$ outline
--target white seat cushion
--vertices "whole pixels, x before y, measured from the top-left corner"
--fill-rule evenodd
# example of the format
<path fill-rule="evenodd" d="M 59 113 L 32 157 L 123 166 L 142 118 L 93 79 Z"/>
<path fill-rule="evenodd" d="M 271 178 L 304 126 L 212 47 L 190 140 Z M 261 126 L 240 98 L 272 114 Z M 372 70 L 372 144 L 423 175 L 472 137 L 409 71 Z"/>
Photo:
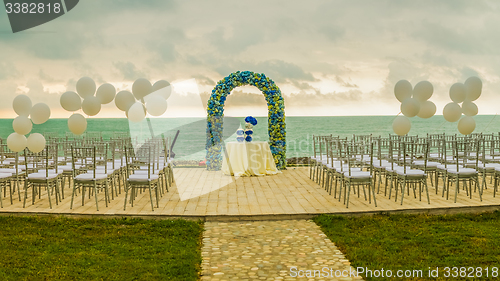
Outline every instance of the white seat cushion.
<path fill-rule="evenodd" d="M 407 169 L 406 172 L 402 169 L 395 170 L 398 175 L 410 177 L 422 177 L 427 175 L 424 172 L 424 171 L 416 169 Z"/>
<path fill-rule="evenodd" d="M 11 173 L 0 173 L 0 179 L 10 178 L 12 175 Z"/>
<path fill-rule="evenodd" d="M 438 162 L 436 162 L 428 161 L 426 165 L 428 167 L 436 167 L 441 164 Z M 424 166 L 425 162 L 426 161 L 422 161 L 421 160 L 417 161 L 414 161 L 413 164 L 417 166 Z"/>
<path fill-rule="evenodd" d="M 478 172 L 474 169 L 470 168 L 460 168 L 457 173 L 457 171 L 456 166 L 455 168 L 451 168 L 447 169 L 447 172 L 452 174 L 467 175 L 472 175 L 477 173 Z"/>
<path fill-rule="evenodd" d="M 453 169 L 456 170 L 456 164 L 447 164 L 446 168 L 445 165 L 441 164 L 436 167 L 437 168 L 441 170 Z M 459 165 L 459 167 L 460 169 L 465 168 L 463 165 Z"/>
<path fill-rule="evenodd" d="M 333 165 L 332 167 L 332 163 L 325 164 L 326 167 L 330 169 L 332 169 L 336 167 L 340 167 L 341 166 L 341 162 L 339 161 L 333 161 Z"/>
<path fill-rule="evenodd" d="M 496 167 L 500 167 L 500 164 L 494 163 L 488 163 L 484 164 L 478 165 L 478 169 L 489 171 L 492 171 L 496 169 Z"/>
<path fill-rule="evenodd" d="M 66 165 L 64 166 L 60 166 L 59 165 L 58 170 L 62 170 L 64 172 L 72 171 L 73 169 L 71 165 Z"/>
<path fill-rule="evenodd" d="M 107 170 L 103 169 L 96 169 L 96 174 L 101 174 L 112 175 L 114 172 L 114 170 L 110 169 Z M 92 171 L 87 172 L 90 174 L 91 174 L 94 172 Z"/>
<path fill-rule="evenodd" d="M 349 172 L 345 172 L 344 175 L 344 177 L 352 179 L 366 179 L 371 178 L 370 172 L 362 171 L 354 171 L 356 172 L 351 171 L 351 173 L 349 176 Z"/>
<path fill-rule="evenodd" d="M 381 168 L 390 167 L 391 165 L 391 163 L 389 161 L 383 160 L 380 162 L 378 161 L 373 163 L 373 166 L 376 168 Z"/>
<path fill-rule="evenodd" d="M 345 165 L 342 167 L 335 167 L 334 169 L 339 173 L 347 171 L 349 167 L 347 166 L 349 165 Z M 357 172 L 361 171 L 361 168 L 351 168 L 351 172 Z"/>
<path fill-rule="evenodd" d="M 128 180 L 131 181 L 136 182 L 151 181 L 156 180 L 160 177 L 159 176 L 155 174 L 150 176 L 149 179 L 147 175 L 137 174 L 133 174 L 129 176 Z"/>
<path fill-rule="evenodd" d="M 16 169 L 12 168 L 0 168 L 0 173 L 7 173 L 11 174 L 11 175 L 16 173 Z"/>
<path fill-rule="evenodd" d="M 49 172 L 48 177 L 45 172 L 38 172 L 40 173 L 36 173 L 28 174 L 28 179 L 31 180 L 47 180 L 56 178 L 59 175 L 54 173 L 50 173 Z"/>
<path fill-rule="evenodd" d="M 144 175 L 148 175 L 148 170 L 135 170 L 134 169 L 133 174 Z M 150 172 L 151 174 L 158 174 L 159 172 L 159 170 L 155 170 L 154 173 L 153 173 L 152 169 Z"/>
<path fill-rule="evenodd" d="M 397 165 L 394 165 L 392 168 L 391 166 L 385 167 L 385 170 L 390 173 L 393 173 L 397 171 L 397 170 L 401 170 L 405 168 L 402 167 Z"/>
<path fill-rule="evenodd" d="M 85 173 L 87 174 L 81 174 L 76 176 L 75 179 L 76 180 L 83 181 L 87 181 L 102 180 L 107 178 L 107 175 L 105 174 L 96 174 L 94 178 L 93 175 L 94 174 Z"/>

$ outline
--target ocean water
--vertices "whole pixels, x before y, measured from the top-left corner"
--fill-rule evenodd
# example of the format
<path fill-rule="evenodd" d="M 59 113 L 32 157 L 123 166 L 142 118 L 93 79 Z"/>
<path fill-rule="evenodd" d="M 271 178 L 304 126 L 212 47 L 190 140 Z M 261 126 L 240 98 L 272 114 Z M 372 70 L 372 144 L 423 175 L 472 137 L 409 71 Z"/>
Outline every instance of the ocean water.
<path fill-rule="evenodd" d="M 178 130 L 180 131 L 178 138 L 174 146 L 175 158 L 185 160 L 201 160 L 205 158 L 206 118 L 156 118 L 138 123 L 132 123 L 124 118 L 89 118 L 87 132 L 101 132 L 104 138 L 112 137 L 114 132 L 128 133 L 135 141 L 139 143 L 152 135 L 164 134 L 173 138 Z M 338 135 L 342 137 L 351 137 L 355 134 L 362 135 L 386 136 L 392 133 L 392 122 L 396 116 L 336 116 L 332 117 L 286 117 L 287 141 L 287 157 L 297 157 L 310 155 L 312 151 L 311 143 L 313 135 Z M 457 128 L 457 122 L 453 123 L 448 122 L 440 115 L 428 119 L 410 118 L 412 127 L 409 134 L 424 136 L 428 134 L 444 133 L 449 134 L 460 134 Z M 474 117 L 476 124 L 475 133 L 500 133 L 500 116 L 492 115 L 480 115 Z M 67 119 L 51 119 L 45 123 L 38 125 L 33 125 L 33 132 L 43 133 L 48 132 L 56 132 L 60 138 L 69 133 L 67 126 Z M 240 125 L 244 126 L 244 117 L 227 117 L 224 121 L 224 136 L 226 142 L 236 141 L 235 131 Z M 263 141 L 268 141 L 267 124 L 267 117 L 257 117 L 258 123 L 254 128 L 254 140 Z M 0 119 L 0 137 L 5 139 L 13 132 L 12 119 Z"/>

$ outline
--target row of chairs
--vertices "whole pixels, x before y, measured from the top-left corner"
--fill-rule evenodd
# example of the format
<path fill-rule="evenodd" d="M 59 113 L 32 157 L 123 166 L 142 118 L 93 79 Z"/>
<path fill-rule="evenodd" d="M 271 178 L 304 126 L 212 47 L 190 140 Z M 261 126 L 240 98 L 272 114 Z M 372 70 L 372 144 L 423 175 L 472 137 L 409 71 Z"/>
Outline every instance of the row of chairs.
<path fill-rule="evenodd" d="M 174 182 L 170 148 L 170 138 L 154 138 L 137 147 L 132 146 L 130 139 L 119 138 L 103 141 L 97 138 L 92 140 L 72 139 L 74 140 L 52 138 L 47 144 L 44 150 L 38 153 L 33 153 L 26 149 L 21 155 L 9 151 L 5 144 L 0 144 L 0 203 L 3 208 L 3 199 L 9 189 L 11 204 L 13 203 L 13 196 L 17 191 L 17 196 L 21 201 L 21 185 L 24 190 L 24 198 L 23 207 L 25 207 L 30 188 L 32 194 L 31 198 L 33 205 L 36 197 L 41 197 L 42 187 L 46 189 L 50 208 L 52 208 L 52 200 L 54 196 L 57 204 L 64 199 L 64 191 L 67 181 L 72 192 L 72 196 L 70 208 L 73 208 L 74 198 L 80 192 L 83 206 L 88 191 L 89 198 L 94 193 L 97 211 L 99 210 L 98 201 L 98 193 L 104 192 L 104 200 L 107 205 L 116 196 L 122 192 L 122 185 L 125 192 L 124 211 L 128 203 L 132 204 L 137 195 L 137 191 L 149 190 L 152 210 L 158 206 L 159 198 Z"/>
<path fill-rule="evenodd" d="M 391 198 L 394 189 L 396 201 L 400 192 L 402 205 L 405 194 L 409 194 L 411 189 L 416 199 L 418 188 L 419 200 L 424 192 L 430 205 L 429 190 L 427 183 L 428 178 L 438 194 L 439 179 L 443 181 L 442 196 L 448 199 L 450 190 L 455 184 L 455 203 L 460 189 L 460 182 L 467 195 L 472 198 L 473 188 L 482 201 L 483 190 L 487 188 L 487 176 L 491 176 L 490 182 L 495 178 L 494 191 L 495 196 L 500 178 L 500 136 L 477 134 L 465 137 L 441 134 L 422 137 L 414 136 L 401 136 L 375 137 L 370 135 L 354 136 L 350 139 L 330 135 L 322 136 L 313 136 L 313 144 L 314 150 L 311 158 L 310 177 L 323 187 L 331 194 L 333 189 L 334 197 L 344 198 L 344 203 L 349 207 L 349 197 L 352 185 L 359 188 L 351 190 L 359 196 L 361 186 L 366 198 L 371 203 L 372 197 L 376 206 L 375 194 L 379 194 L 383 176 L 385 180 L 385 188 L 384 195 Z M 368 198 L 364 189 L 368 187 Z M 482 185 L 478 183 L 482 178 Z"/>

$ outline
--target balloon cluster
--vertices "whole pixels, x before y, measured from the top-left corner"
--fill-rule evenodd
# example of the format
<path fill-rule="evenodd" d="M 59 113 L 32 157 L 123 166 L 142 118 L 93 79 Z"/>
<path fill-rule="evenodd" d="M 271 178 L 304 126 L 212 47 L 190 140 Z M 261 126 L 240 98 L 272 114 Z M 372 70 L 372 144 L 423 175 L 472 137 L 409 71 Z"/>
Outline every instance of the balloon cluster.
<path fill-rule="evenodd" d="M 470 77 L 463 83 L 455 83 L 450 88 L 449 94 L 452 102 L 447 104 L 443 109 L 443 116 L 447 122 L 453 122 L 459 121 L 457 126 L 460 133 L 464 135 L 470 135 L 474 130 L 476 125 L 475 120 L 471 117 L 477 115 L 478 111 L 478 106 L 472 102 L 476 100 L 480 97 L 482 89 L 482 81 L 477 77 Z M 462 118 L 462 113 L 465 115 Z"/>
<path fill-rule="evenodd" d="M 89 116 L 97 115 L 101 109 L 101 105 L 109 103 L 115 98 L 116 91 L 113 85 L 107 83 L 100 86 L 97 90 L 97 95 L 96 92 L 96 84 L 93 79 L 86 77 L 81 77 L 76 84 L 76 92 L 68 91 L 62 94 L 60 98 L 60 103 L 64 110 L 74 113 L 68 118 L 68 127 L 76 136 L 84 133 L 87 127 L 87 122 L 84 116 L 75 112 L 81 109 L 83 112 Z"/>
<path fill-rule="evenodd" d="M 398 135 L 405 135 L 411 130 L 411 123 L 408 117 L 413 117 L 417 116 L 424 119 L 432 117 L 436 112 L 436 107 L 434 103 L 428 99 L 433 95 L 433 87 L 431 83 L 427 81 L 422 81 L 417 83 L 414 88 L 408 80 L 401 80 L 396 83 L 394 90 L 395 96 L 401 103 L 401 113 L 405 116 L 397 116 L 393 122 L 393 131 Z"/>
<path fill-rule="evenodd" d="M 18 115 L 13 121 L 12 125 L 15 132 L 9 135 L 7 139 L 7 145 L 9 149 L 15 152 L 19 152 L 23 150 L 27 147 L 33 152 L 37 153 L 43 150 L 46 142 L 44 136 L 38 133 L 31 133 L 27 139 L 25 135 L 30 133 L 34 124 L 44 124 L 50 117 L 50 109 L 48 105 L 44 103 L 38 103 L 34 105 L 29 97 L 25 95 L 19 95 L 14 98 L 13 105 L 13 109 Z"/>
<path fill-rule="evenodd" d="M 87 77 L 83 77 L 76 82 L 76 89 L 77 93 L 70 91 L 64 93 L 60 98 L 60 104 L 67 111 L 74 112 L 81 109 L 86 115 L 91 116 L 97 115 L 100 112 L 102 104 L 108 104 L 114 100 L 117 108 L 125 112 L 128 119 L 133 122 L 141 122 L 146 116 L 146 112 L 153 116 L 161 116 L 167 109 L 167 100 L 170 95 L 171 91 L 167 91 L 155 92 L 170 85 L 170 83 L 164 80 L 159 80 L 153 86 L 147 79 L 141 78 L 136 80 L 132 86 L 132 93 L 128 91 L 121 91 L 117 93 L 115 87 L 108 83 L 103 84 L 96 90 L 96 85 L 92 78 Z M 80 135 L 84 133 L 87 127 L 87 122 L 84 116 L 78 113 L 74 113 L 68 120 L 68 129 L 76 135 Z"/>

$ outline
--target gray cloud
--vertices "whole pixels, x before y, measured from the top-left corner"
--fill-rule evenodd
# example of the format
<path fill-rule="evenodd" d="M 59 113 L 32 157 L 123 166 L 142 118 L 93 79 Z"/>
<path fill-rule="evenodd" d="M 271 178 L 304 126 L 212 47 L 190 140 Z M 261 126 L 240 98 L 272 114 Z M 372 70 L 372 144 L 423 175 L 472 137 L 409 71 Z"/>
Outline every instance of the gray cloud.
<path fill-rule="evenodd" d="M 122 74 L 123 78 L 130 81 L 134 81 L 139 78 L 147 77 L 148 76 L 144 72 L 140 70 L 131 62 L 120 62 L 122 61 L 114 63 L 114 67 Z"/>
<path fill-rule="evenodd" d="M 59 102 L 60 95 L 63 93 L 46 91 L 44 88 L 43 83 L 39 80 L 33 79 L 29 79 L 24 86 L 28 88 L 28 92 L 25 94 L 31 98 L 33 104 L 40 103 L 46 103 L 51 109 L 51 111 L 62 109 Z"/>
<path fill-rule="evenodd" d="M 19 72 L 16 68 L 12 63 L 8 62 L 0 62 L 0 80 L 2 80 L 6 79 L 10 77 L 15 77 L 21 74 Z"/>
<path fill-rule="evenodd" d="M 217 83 L 210 78 L 206 76 L 202 75 L 194 75 L 193 78 L 195 78 L 197 83 L 202 85 L 215 86 L 216 84 Z"/>
<path fill-rule="evenodd" d="M 336 41 L 340 39 L 345 33 L 345 29 L 338 26 L 324 26 L 319 29 L 319 30 L 321 33 L 325 35 L 328 39 L 332 41 Z"/>
<path fill-rule="evenodd" d="M 338 76 L 335 76 L 335 80 L 340 86 L 350 88 L 358 88 L 358 86 L 357 85 L 350 82 L 345 81 L 345 80 Z"/>
<path fill-rule="evenodd" d="M 349 90 L 351 91 L 339 92 L 332 92 L 324 94 L 317 91 L 313 93 L 307 93 L 301 92 L 288 94 L 284 99 L 285 103 L 285 107 L 314 107 L 320 105 L 325 107 L 332 106 L 338 106 L 343 103 L 347 103 L 350 104 L 361 101 L 366 102 L 374 98 L 371 96 L 358 90 Z"/>
<path fill-rule="evenodd" d="M 228 33 L 227 28 L 220 27 L 215 30 L 208 35 L 208 39 L 211 44 L 218 48 L 221 53 L 227 54 L 231 55 L 240 53 L 244 51 L 249 47 L 256 44 L 261 42 L 265 38 L 262 30 L 258 29 L 255 29 L 253 25 L 240 25 L 238 26 L 232 25 L 233 30 L 229 31 L 232 33 L 229 37 L 225 34 Z"/>
<path fill-rule="evenodd" d="M 228 75 L 236 69 L 241 70 L 246 70 L 253 71 L 259 73 L 264 73 L 276 82 L 281 83 L 292 81 L 316 81 L 312 74 L 305 71 L 299 66 L 295 64 L 280 60 L 268 60 L 266 61 L 256 63 L 252 62 L 235 62 L 234 65 L 229 65 L 225 64 L 220 66 L 216 68 L 217 72 L 222 75 Z"/>

